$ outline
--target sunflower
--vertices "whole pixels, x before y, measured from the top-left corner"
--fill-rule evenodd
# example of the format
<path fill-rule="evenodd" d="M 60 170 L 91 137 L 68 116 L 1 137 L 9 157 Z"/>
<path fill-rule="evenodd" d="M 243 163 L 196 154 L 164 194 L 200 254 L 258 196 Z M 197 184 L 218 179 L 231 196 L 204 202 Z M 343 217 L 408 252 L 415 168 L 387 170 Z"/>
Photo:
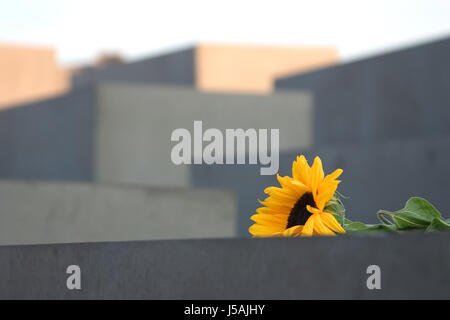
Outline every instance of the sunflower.
<path fill-rule="evenodd" d="M 336 179 L 342 174 L 343 170 L 339 169 L 324 177 L 324 173 L 321 159 L 316 157 L 311 168 L 308 164 L 303 154 L 293 162 L 292 169 L 292 178 L 288 176 L 283 177 L 276 175 L 281 187 L 268 187 L 263 191 L 270 196 L 263 201 L 258 201 L 264 206 L 256 210 L 257 213 L 250 218 L 256 223 L 249 228 L 249 232 L 256 237 L 281 236 L 298 236 L 327 235 L 335 235 L 335 233 L 345 233 L 345 231 L 332 214 L 324 210 L 328 201 L 330 201 L 334 195 L 340 181 Z"/>

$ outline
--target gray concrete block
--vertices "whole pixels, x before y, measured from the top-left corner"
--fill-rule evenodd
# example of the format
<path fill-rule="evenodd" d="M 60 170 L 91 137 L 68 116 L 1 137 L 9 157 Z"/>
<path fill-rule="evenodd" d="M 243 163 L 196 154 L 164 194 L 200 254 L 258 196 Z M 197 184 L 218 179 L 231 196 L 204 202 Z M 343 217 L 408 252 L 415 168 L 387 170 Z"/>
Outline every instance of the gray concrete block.
<path fill-rule="evenodd" d="M 125 183 L 147 185 L 151 184 L 185 186 L 189 185 L 189 175 L 190 165 L 174 165 L 170 157 L 172 148 L 177 143 L 169 141 L 173 130 L 180 128 L 188 129 L 193 137 L 194 120 L 203 120 L 203 129 L 216 128 L 221 130 L 242 128 L 269 129 L 273 128 L 280 129 L 280 150 L 309 147 L 312 139 L 311 119 L 312 115 L 311 101 L 308 93 L 276 94 L 270 96 L 254 95 L 237 95 L 202 93 L 188 88 L 154 87 L 147 86 L 110 84 L 99 87 L 98 96 L 96 135 L 95 180 L 104 183 Z"/>
<path fill-rule="evenodd" d="M 450 279 L 447 274 L 450 267 L 450 249 L 446 242 L 450 240 L 449 234 L 414 234 L 399 236 L 321 238 L 236 239 L 126 242 L 17 246 L 0 246 L 0 291 L 0 298 L 5 299 L 327 299 L 449 299 Z M 81 290 L 68 290 L 66 286 L 66 268 L 70 265 L 78 265 L 81 269 Z M 366 283 L 368 278 L 367 269 L 369 265 L 378 265 L 381 270 L 381 289 L 368 290 Z"/>
<path fill-rule="evenodd" d="M 92 88 L 80 88 L 66 95 L 59 97 L 1 111 L 0 116 L 0 174 L 1 178 L 87 181 L 92 180 L 93 174 L 93 132 L 94 116 L 92 107 L 94 96 Z"/>
<path fill-rule="evenodd" d="M 79 184 L 34 182 L 0 181 L 0 244 L 24 244 L 70 242 L 112 241 L 187 238 L 229 237 L 235 236 L 236 210 L 234 193 L 226 191 L 198 190 L 175 188 L 150 188 Z"/>
<path fill-rule="evenodd" d="M 195 165 L 191 167 L 191 185 L 196 188 L 202 188 L 219 189 L 223 188 L 235 190 L 237 198 L 238 223 L 237 227 L 239 236 L 250 237 L 248 229 L 252 223 L 249 218 L 255 213 L 256 208 L 260 207 L 258 200 L 262 200 L 266 197 L 263 191 L 267 186 L 276 185 L 277 181 L 275 176 L 264 176 L 260 175 L 259 166 L 255 165 Z M 281 155 L 280 160 L 280 170 L 285 169 L 287 165 L 285 160 Z"/>
<path fill-rule="evenodd" d="M 276 85 L 277 90 L 311 90 L 314 95 L 314 141 L 316 145 L 326 145 L 336 143 L 350 143 L 367 144 L 395 139 L 427 137 L 435 137 L 450 133 L 450 107 L 450 66 L 447 59 L 450 54 L 450 38 L 418 46 L 307 73 L 277 80 Z"/>

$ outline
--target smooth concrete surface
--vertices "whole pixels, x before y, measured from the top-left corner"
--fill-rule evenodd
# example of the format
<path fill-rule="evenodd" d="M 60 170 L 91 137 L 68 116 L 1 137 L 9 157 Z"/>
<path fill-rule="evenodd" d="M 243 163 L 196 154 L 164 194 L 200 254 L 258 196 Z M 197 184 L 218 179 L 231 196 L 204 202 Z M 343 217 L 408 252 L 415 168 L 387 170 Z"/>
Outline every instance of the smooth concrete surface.
<path fill-rule="evenodd" d="M 450 50 L 450 38 L 397 51 L 300 75 L 280 79 L 275 83 L 278 90 L 311 90 L 314 95 L 314 143 L 319 146 L 337 143 L 348 143 L 367 144 L 405 138 L 434 137 L 450 133 L 450 66 L 449 62 Z"/>
<path fill-rule="evenodd" d="M 94 139 L 93 132 L 95 116 L 93 106 L 95 97 L 93 88 L 79 88 L 66 95 L 56 98 L 44 100 L 22 106 L 0 111 L 0 178 L 34 180 L 91 181 L 93 176 L 93 143 Z"/>
<path fill-rule="evenodd" d="M 82 184 L 0 181 L 0 244 L 25 244 L 71 242 L 116 241 L 185 238 L 235 237 L 236 211 L 233 192 L 171 188 L 149 188 Z"/>
<path fill-rule="evenodd" d="M 351 144 L 322 147 L 280 153 L 280 176 L 291 175 L 292 162 L 299 155 L 304 154 L 311 165 L 315 156 L 320 156 L 324 165 L 325 173 L 330 173 L 339 167 L 344 170 L 338 190 L 349 198 L 343 200 L 346 208 L 346 214 L 349 219 L 369 223 L 374 223 L 378 222 L 376 214 L 378 210 L 383 209 L 393 211 L 403 208 L 406 201 L 411 197 L 416 196 L 423 197 L 432 203 L 442 214 L 446 218 L 450 218 L 450 169 L 448 164 L 450 157 L 450 135 L 438 138 L 399 140 L 373 144 L 369 146 L 360 146 Z M 260 176 L 258 167 L 253 165 L 237 166 L 205 166 L 193 166 L 191 173 L 192 185 L 201 188 L 224 188 L 236 190 L 239 216 L 238 235 L 243 236 L 250 236 L 247 229 L 252 223 L 250 217 L 260 205 L 257 200 L 262 200 L 268 196 L 262 191 L 269 186 L 280 186 L 275 176 Z"/>
<path fill-rule="evenodd" d="M 16 246 L 0 246 L 0 299 L 7 299 L 450 299 L 450 278 L 448 274 L 450 259 L 449 234 L 412 234 L 399 236 L 357 237 L 345 236 L 339 237 L 191 240 L 126 242 Z M 68 290 L 66 284 L 68 276 L 66 272 L 68 265 L 78 265 L 81 271 L 81 290 Z M 376 264 L 380 269 L 380 289 L 368 290 L 367 283 L 369 275 L 366 268 Z"/>
<path fill-rule="evenodd" d="M 171 159 L 171 150 L 178 142 L 171 142 L 171 135 L 174 129 L 183 128 L 189 130 L 193 140 L 194 120 L 203 121 L 203 132 L 209 128 L 218 128 L 225 136 L 225 129 L 279 129 L 279 150 L 309 147 L 312 139 L 311 132 L 312 102 L 308 93 L 276 94 L 270 96 L 250 95 L 236 95 L 201 93 L 189 88 L 154 87 L 150 86 L 107 84 L 98 87 L 97 100 L 97 122 L 95 132 L 95 180 L 104 183 L 128 183 L 132 184 L 185 186 L 189 185 L 191 165 L 174 165 Z"/>

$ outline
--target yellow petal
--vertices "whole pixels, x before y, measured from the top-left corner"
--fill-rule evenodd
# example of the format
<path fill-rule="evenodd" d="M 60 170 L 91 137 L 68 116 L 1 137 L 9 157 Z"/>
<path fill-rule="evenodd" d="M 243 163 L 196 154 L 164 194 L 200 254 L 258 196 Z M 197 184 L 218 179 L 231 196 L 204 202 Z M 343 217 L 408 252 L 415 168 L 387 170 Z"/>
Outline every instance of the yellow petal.
<path fill-rule="evenodd" d="M 277 210 L 273 208 L 267 207 L 259 207 L 261 208 L 257 208 L 256 211 L 259 214 L 282 214 L 288 216 L 290 212 L 291 211 L 287 209 L 285 210 Z"/>
<path fill-rule="evenodd" d="M 316 174 L 318 175 L 318 181 L 322 181 L 324 178 L 324 174 L 323 165 L 321 160 L 320 157 L 316 156 L 314 160 L 313 166 L 315 165 Z"/>
<path fill-rule="evenodd" d="M 333 215 L 327 212 L 324 212 L 320 215 L 322 215 L 322 220 L 325 225 L 332 230 L 339 233 L 346 233 L 344 229 L 342 227 L 337 221 Z"/>
<path fill-rule="evenodd" d="M 293 161 L 292 166 L 292 175 L 294 179 L 299 179 L 299 178 L 298 162 L 297 161 Z"/>
<path fill-rule="evenodd" d="M 334 193 L 337 188 L 337 187 L 340 182 L 339 180 L 332 180 L 327 182 L 323 181 L 323 182 L 319 184 L 318 189 L 318 193 L 324 193 L 328 191 Z"/>
<path fill-rule="evenodd" d="M 304 185 L 309 186 L 311 185 L 311 169 L 307 162 L 306 158 L 302 155 L 297 160 L 297 164 L 298 172 L 299 176 L 297 180 L 304 184 Z"/>
<path fill-rule="evenodd" d="M 337 169 L 332 173 L 328 175 L 324 178 L 325 182 L 337 179 L 343 172 L 343 170 L 338 168 L 339 169 Z"/>
<path fill-rule="evenodd" d="M 280 213 L 288 212 L 292 209 L 295 204 L 296 200 L 280 199 L 271 196 L 267 198 L 262 202 L 260 201 L 261 204 L 268 207 L 272 208 L 272 209 L 281 211 Z"/>
<path fill-rule="evenodd" d="M 311 187 L 314 197 L 314 199 L 317 193 L 317 189 L 320 182 L 322 182 L 324 175 L 321 159 L 319 157 L 315 157 L 313 164 L 311 168 Z"/>
<path fill-rule="evenodd" d="M 335 235 L 335 234 L 331 229 L 324 225 L 321 218 L 322 214 L 320 213 L 318 214 L 316 214 L 314 224 L 314 231 L 319 235 L 324 235 L 326 236 Z"/>
<path fill-rule="evenodd" d="M 326 188 L 319 188 L 318 195 L 315 200 L 317 208 L 319 208 L 322 212 L 326 204 L 333 196 L 334 195 L 337 188 L 337 182 L 335 183 L 329 183 L 328 187 Z"/>
<path fill-rule="evenodd" d="M 310 189 L 309 188 L 298 180 L 295 180 L 289 177 L 282 177 L 278 175 L 277 178 L 280 184 L 283 188 L 289 189 L 294 192 L 297 196 L 299 198 L 306 192 Z"/>
<path fill-rule="evenodd" d="M 301 230 L 301 235 L 304 236 L 311 236 L 313 235 L 314 225 L 314 215 L 311 215 L 308 219 L 303 227 L 302 232 Z"/>
<path fill-rule="evenodd" d="M 265 193 L 270 195 L 279 199 L 285 199 L 292 200 L 296 201 L 298 198 L 297 194 L 292 191 L 288 189 L 284 189 L 275 187 L 269 187 L 264 190 Z"/>
<path fill-rule="evenodd" d="M 292 227 L 291 227 L 285 230 L 282 234 L 284 236 L 296 236 L 301 235 L 301 231 L 302 233 L 303 226 L 297 225 Z"/>
<path fill-rule="evenodd" d="M 289 182 L 291 183 L 291 184 L 297 188 L 298 188 L 303 191 L 308 191 L 310 188 L 304 184 L 299 181 L 295 180 L 293 180 Z"/>
<path fill-rule="evenodd" d="M 249 229 L 249 231 L 253 236 L 262 237 L 269 236 L 273 236 L 281 231 L 284 231 L 284 227 L 282 230 L 280 227 L 274 226 L 266 226 L 254 223 Z"/>
<path fill-rule="evenodd" d="M 306 207 L 309 212 L 313 214 L 318 214 L 322 212 L 317 208 L 311 207 L 310 205 L 306 205 L 308 206 Z"/>
<path fill-rule="evenodd" d="M 282 228 L 286 227 L 287 223 L 288 216 L 283 214 L 254 214 L 256 215 L 252 215 L 250 219 L 257 223 L 264 225 L 271 225 L 278 226 Z"/>

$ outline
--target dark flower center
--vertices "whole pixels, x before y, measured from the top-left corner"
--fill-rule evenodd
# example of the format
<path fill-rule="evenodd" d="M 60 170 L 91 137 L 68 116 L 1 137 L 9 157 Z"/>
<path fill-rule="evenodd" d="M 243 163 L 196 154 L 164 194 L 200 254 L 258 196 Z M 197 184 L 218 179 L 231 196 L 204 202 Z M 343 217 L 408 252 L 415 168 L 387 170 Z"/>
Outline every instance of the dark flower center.
<path fill-rule="evenodd" d="M 313 194 L 311 192 L 307 192 L 296 202 L 289 215 L 287 224 L 286 229 L 298 225 L 304 225 L 308 219 L 312 214 L 306 209 L 307 205 L 310 205 L 312 207 L 316 207 L 314 200 Z"/>

